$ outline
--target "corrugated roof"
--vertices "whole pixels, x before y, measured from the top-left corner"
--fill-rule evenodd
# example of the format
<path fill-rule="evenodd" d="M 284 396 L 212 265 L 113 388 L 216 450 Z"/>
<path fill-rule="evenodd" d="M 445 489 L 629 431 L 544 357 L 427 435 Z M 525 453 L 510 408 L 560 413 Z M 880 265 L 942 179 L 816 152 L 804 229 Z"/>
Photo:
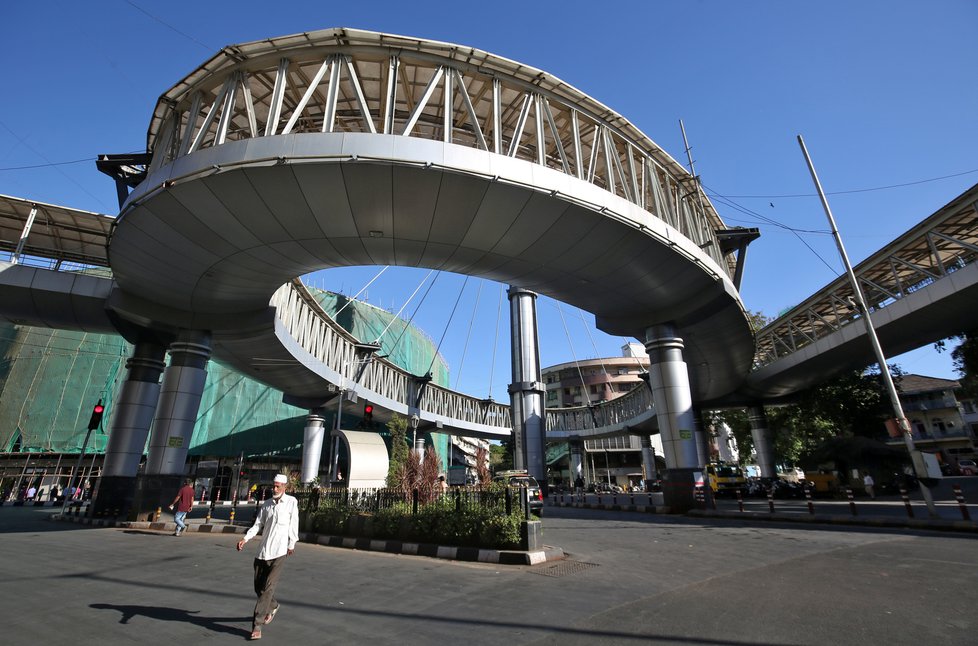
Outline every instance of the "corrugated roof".
<path fill-rule="evenodd" d="M 31 213 L 35 211 L 34 221 L 28 233 L 23 249 L 22 254 L 86 265 L 108 267 L 107 245 L 114 217 L 0 194 L 0 251 L 15 252 Z"/>

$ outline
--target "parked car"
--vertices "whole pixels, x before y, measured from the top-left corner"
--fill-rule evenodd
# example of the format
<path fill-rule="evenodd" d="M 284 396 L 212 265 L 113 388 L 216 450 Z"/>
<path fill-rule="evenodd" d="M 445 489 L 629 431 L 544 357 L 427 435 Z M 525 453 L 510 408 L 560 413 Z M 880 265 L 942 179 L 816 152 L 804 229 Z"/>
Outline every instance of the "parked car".
<path fill-rule="evenodd" d="M 500 482 L 515 488 L 526 487 L 529 501 L 530 512 L 541 517 L 544 503 L 541 489 L 539 484 L 533 476 L 529 475 L 527 471 L 511 470 L 498 472 L 493 478 L 493 482 Z"/>
<path fill-rule="evenodd" d="M 978 475 L 978 463 L 972 459 L 962 459 L 958 461 L 958 468 L 962 476 L 963 475 Z"/>

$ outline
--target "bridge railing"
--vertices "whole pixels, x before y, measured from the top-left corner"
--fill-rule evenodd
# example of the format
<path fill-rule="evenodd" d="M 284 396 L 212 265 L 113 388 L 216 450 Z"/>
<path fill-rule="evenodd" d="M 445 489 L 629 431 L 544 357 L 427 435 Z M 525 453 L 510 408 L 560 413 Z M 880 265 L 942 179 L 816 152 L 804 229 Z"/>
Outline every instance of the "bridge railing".
<path fill-rule="evenodd" d="M 509 407 L 487 400 L 481 400 L 443 387 L 428 383 L 421 387 L 424 381 L 384 359 L 371 356 L 358 349 L 359 341 L 335 322 L 331 318 L 302 284 L 297 280 L 282 286 L 272 297 L 270 304 L 276 308 L 278 318 L 301 347 L 340 375 L 348 383 L 355 383 L 383 397 L 440 417 L 493 427 L 509 429 L 511 425 Z"/>
<path fill-rule="evenodd" d="M 185 155 L 232 141 L 296 133 L 371 133 L 436 140 L 526 160 L 580 179 L 633 203 L 680 231 L 729 272 L 733 271 L 732 257 L 726 257 L 714 231 L 725 227 L 693 176 L 622 116 L 556 78 L 533 68 L 466 47 L 361 31 L 340 29 L 265 40 L 226 48 L 160 98 L 150 126 L 149 146 L 154 153 L 150 171 Z"/>
<path fill-rule="evenodd" d="M 854 268 L 870 312 L 880 310 L 978 260 L 978 213 L 975 205 L 976 189 L 972 190 L 932 216 Z M 755 367 L 764 366 L 801 349 L 861 318 L 862 314 L 857 311 L 852 288 L 847 278 L 843 275 L 805 301 L 771 322 L 757 333 Z"/>
<path fill-rule="evenodd" d="M 625 425 L 630 421 L 654 409 L 651 391 L 646 384 L 641 384 L 626 394 L 613 400 L 596 405 L 556 409 L 547 409 L 546 414 L 548 431 L 581 431 Z"/>

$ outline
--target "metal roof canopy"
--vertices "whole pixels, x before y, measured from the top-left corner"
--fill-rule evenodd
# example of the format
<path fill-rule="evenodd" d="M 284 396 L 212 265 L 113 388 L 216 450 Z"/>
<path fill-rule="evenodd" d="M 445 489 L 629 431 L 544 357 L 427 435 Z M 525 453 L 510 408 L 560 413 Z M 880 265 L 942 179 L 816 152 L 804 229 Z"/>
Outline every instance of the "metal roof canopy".
<path fill-rule="evenodd" d="M 108 267 L 107 244 L 115 218 L 107 215 L 38 202 L 4 195 L 0 195 L 0 250 L 16 255 L 36 256 L 66 262 Z"/>

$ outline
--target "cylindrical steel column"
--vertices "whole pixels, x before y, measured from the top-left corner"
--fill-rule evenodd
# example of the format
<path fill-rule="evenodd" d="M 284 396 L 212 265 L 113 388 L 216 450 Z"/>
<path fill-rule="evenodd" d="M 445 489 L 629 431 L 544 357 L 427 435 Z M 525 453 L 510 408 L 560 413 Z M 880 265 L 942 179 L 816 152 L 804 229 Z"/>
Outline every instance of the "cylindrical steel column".
<path fill-rule="evenodd" d="M 698 467 L 704 467 L 709 461 L 710 454 L 708 444 L 708 432 L 703 421 L 702 412 L 698 409 L 694 409 L 693 414 L 695 427 L 694 432 Z"/>
<path fill-rule="evenodd" d="M 97 517 L 127 515 L 133 506 L 137 485 L 136 479 L 146 443 L 158 404 L 160 389 L 160 377 L 165 367 L 165 346 L 157 342 L 137 341 L 132 356 L 126 362 L 128 374 L 110 413 L 109 433 L 102 474 L 93 499 L 91 514 Z"/>
<path fill-rule="evenodd" d="M 648 491 L 651 483 L 658 480 L 658 472 L 655 460 L 655 454 L 650 437 L 646 435 L 640 438 L 643 473 L 643 477 Z"/>
<path fill-rule="evenodd" d="M 319 474 L 325 431 L 325 418 L 320 409 L 316 409 L 307 414 L 304 436 L 302 458 L 301 483 L 308 484 L 315 480 Z"/>
<path fill-rule="evenodd" d="M 650 382 L 667 469 L 699 467 L 694 433 L 695 427 L 687 368 L 681 352 L 684 347 L 683 340 L 678 337 L 672 325 L 659 325 L 648 328 L 646 332 L 646 346 L 650 359 Z"/>
<path fill-rule="evenodd" d="M 765 412 L 762 404 L 748 407 L 747 412 L 759 470 L 762 477 L 773 477 L 777 475 L 773 457 L 771 434 L 768 428 Z"/>
<path fill-rule="evenodd" d="M 569 450 L 570 458 L 569 462 L 570 472 L 570 477 L 572 484 L 574 480 L 582 475 L 583 449 L 583 441 L 579 440 L 570 440 L 569 445 Z"/>
<path fill-rule="evenodd" d="M 146 469 L 147 475 L 182 475 L 185 471 L 186 459 L 195 426 L 206 378 L 206 367 L 211 351 L 209 333 L 197 331 L 182 331 L 170 347 L 170 365 L 165 370 L 158 408 L 150 443 Z"/>
<path fill-rule="evenodd" d="M 102 476 L 136 477 L 146 443 L 146 439 L 152 425 L 160 394 L 160 377 L 165 367 L 165 347 L 155 343 L 141 342 L 136 344 L 133 355 L 126 363 L 128 374 L 113 408 Z"/>
<path fill-rule="evenodd" d="M 525 469 L 546 489 L 545 387 L 542 381 L 539 354 L 539 344 L 536 313 L 536 293 L 512 285 L 507 292 L 510 304 L 512 382 L 509 386 L 513 432 L 514 464 L 515 469 Z"/>

